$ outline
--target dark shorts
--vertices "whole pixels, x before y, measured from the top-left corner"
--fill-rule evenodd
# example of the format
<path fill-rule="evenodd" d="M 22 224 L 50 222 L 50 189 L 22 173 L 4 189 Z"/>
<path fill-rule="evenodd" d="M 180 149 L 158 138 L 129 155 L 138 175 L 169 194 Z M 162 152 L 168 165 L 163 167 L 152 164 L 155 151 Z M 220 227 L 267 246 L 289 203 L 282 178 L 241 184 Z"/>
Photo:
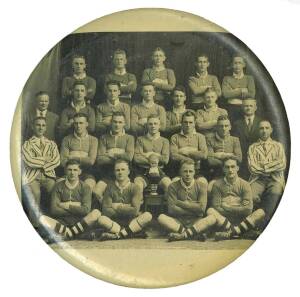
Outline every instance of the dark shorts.
<path fill-rule="evenodd" d="M 192 227 L 195 223 L 197 221 L 201 219 L 201 217 L 189 216 L 181 216 L 179 217 L 173 217 L 177 222 L 186 228 L 188 228 Z"/>

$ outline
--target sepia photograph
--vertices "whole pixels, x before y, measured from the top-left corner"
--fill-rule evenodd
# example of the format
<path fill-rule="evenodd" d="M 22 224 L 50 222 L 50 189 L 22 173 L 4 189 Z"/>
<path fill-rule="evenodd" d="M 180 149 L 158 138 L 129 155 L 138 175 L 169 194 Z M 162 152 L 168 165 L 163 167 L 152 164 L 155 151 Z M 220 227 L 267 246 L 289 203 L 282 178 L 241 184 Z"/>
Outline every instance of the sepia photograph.
<path fill-rule="evenodd" d="M 226 265 L 244 252 L 258 238 L 270 221 L 281 199 L 287 178 L 290 158 L 290 135 L 288 122 L 281 97 L 269 73 L 251 50 L 240 40 L 228 32 L 168 31 L 139 32 L 87 32 L 69 34 L 50 50 L 34 70 L 25 85 L 21 95 L 21 202 L 28 219 L 41 237 L 58 253 L 66 253 L 72 258 L 77 250 L 94 262 L 103 263 L 105 252 L 112 253 L 114 249 L 123 250 L 133 256 L 136 250 L 140 250 L 136 265 L 140 263 L 151 266 L 153 260 L 150 256 L 160 250 L 187 252 L 193 262 L 201 251 L 216 253 L 216 265 L 201 267 L 203 277 Z M 177 279 L 149 283 L 154 287 L 184 283 L 195 278 L 178 276 Z M 78 268 L 95 275 L 88 263 L 86 268 Z M 155 259 L 159 264 L 166 265 L 162 256 Z M 180 255 L 175 262 L 183 261 Z M 117 278 L 111 282 L 121 283 Z M 158 268 L 151 268 L 154 274 Z"/>

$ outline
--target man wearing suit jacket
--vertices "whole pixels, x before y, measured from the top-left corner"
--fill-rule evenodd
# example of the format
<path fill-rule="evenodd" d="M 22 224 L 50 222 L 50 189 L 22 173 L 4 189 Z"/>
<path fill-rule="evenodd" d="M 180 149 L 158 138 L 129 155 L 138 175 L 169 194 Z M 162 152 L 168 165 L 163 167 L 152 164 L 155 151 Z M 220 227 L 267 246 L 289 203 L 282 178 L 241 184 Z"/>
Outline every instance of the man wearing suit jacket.
<path fill-rule="evenodd" d="M 259 136 L 259 125 L 261 118 L 256 115 L 257 106 L 256 99 L 248 98 L 243 101 L 242 108 L 243 118 L 240 119 L 234 122 L 233 127 L 233 132 L 232 134 L 240 139 L 240 142 L 243 156 L 247 156 L 248 149 L 250 145 L 258 140 Z M 240 174 L 243 178 L 247 179 L 249 178 L 249 174 L 247 162 L 247 158 L 243 158 L 243 162 L 242 162 L 240 170 Z"/>
<path fill-rule="evenodd" d="M 49 94 L 43 91 L 39 91 L 35 96 L 35 104 L 33 109 L 29 113 L 24 115 L 23 130 L 23 139 L 26 140 L 33 136 L 33 120 L 37 117 L 43 117 L 46 119 L 46 123 L 47 129 L 45 133 L 45 137 L 51 140 L 55 141 L 59 117 L 58 115 L 48 110 L 49 102 Z"/>
<path fill-rule="evenodd" d="M 55 184 L 56 175 L 55 170 L 60 164 L 60 155 L 56 143 L 48 139 L 44 136 L 46 131 L 46 121 L 44 117 L 36 117 L 33 122 L 34 135 L 22 145 L 22 182 L 24 194 L 22 197 L 22 201 L 26 211 L 28 212 L 28 216 L 34 227 L 38 227 L 39 225 L 38 220 L 42 212 L 40 208 L 41 202 L 41 189 L 45 190 L 46 194 L 50 194 Z"/>

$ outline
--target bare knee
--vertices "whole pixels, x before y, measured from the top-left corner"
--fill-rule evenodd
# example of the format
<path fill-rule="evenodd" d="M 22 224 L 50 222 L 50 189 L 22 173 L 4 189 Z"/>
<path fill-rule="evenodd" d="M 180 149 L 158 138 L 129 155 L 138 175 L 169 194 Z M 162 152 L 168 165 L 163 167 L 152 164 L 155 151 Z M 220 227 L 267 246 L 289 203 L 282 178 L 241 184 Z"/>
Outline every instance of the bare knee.
<path fill-rule="evenodd" d="M 144 221 L 148 223 L 149 222 L 152 220 L 152 214 L 149 212 L 145 212 L 142 214 Z"/>
<path fill-rule="evenodd" d="M 97 221 L 101 216 L 101 212 L 97 209 L 93 209 L 90 213 L 91 217 L 92 220 Z"/>
<path fill-rule="evenodd" d="M 164 214 L 160 214 L 157 219 L 157 220 L 159 223 L 160 224 L 165 224 L 163 223 L 167 220 L 168 216 Z"/>

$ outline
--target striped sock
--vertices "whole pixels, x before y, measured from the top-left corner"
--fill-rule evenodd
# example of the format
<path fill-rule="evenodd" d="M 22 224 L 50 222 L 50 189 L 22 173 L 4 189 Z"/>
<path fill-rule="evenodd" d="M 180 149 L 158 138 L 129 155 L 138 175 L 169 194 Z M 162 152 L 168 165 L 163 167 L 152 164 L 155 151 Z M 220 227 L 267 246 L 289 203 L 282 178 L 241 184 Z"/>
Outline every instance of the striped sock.
<path fill-rule="evenodd" d="M 67 227 L 64 225 L 58 222 L 57 222 L 54 229 L 55 232 L 60 235 L 65 235 L 65 234 Z"/>
<path fill-rule="evenodd" d="M 244 233 L 253 228 L 254 228 L 254 225 L 252 224 L 251 223 L 248 219 L 243 220 L 240 224 L 236 226 L 232 226 L 232 230 L 234 234 L 239 235 L 243 234 Z"/>
<path fill-rule="evenodd" d="M 228 219 L 226 217 L 224 221 L 224 222 L 220 228 L 226 230 L 230 230 L 232 226 Z"/>
<path fill-rule="evenodd" d="M 70 230 L 72 235 L 71 236 L 73 237 L 77 235 L 81 234 L 89 227 L 85 221 L 83 220 L 81 220 L 81 221 L 77 223 L 71 227 L 70 226 Z"/>
<path fill-rule="evenodd" d="M 185 234 L 186 238 L 190 238 L 196 235 L 198 234 L 196 233 L 198 233 L 196 229 L 192 226 L 192 227 L 186 229 Z"/>

